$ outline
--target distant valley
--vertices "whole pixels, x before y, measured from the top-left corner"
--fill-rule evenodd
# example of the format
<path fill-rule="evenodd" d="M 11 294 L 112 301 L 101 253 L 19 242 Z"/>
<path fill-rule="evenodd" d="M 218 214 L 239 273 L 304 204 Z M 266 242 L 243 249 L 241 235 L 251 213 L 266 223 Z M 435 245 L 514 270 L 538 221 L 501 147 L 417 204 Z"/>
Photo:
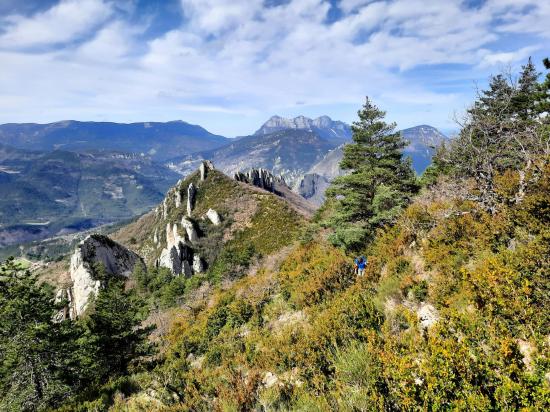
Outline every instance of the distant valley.
<path fill-rule="evenodd" d="M 0 247 L 61 234 L 74 232 L 131 217 L 147 211 L 163 197 L 165 192 L 179 177 L 176 173 L 146 156 L 116 152 L 94 151 L 79 153 L 58 150 L 49 152 L 22 150 L 0 145 L 0 192 L 8 195 L 0 197 Z"/>

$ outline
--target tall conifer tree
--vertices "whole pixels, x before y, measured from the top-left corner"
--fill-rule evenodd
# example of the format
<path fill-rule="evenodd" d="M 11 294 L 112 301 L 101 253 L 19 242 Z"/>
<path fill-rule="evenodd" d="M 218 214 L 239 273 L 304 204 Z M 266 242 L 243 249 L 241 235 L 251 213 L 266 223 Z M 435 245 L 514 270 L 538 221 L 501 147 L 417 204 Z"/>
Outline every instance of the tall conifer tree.
<path fill-rule="evenodd" d="M 328 197 L 336 199 L 335 212 L 329 220 L 329 225 L 336 229 L 332 238 L 334 243 L 350 249 L 358 249 L 373 235 L 376 228 L 394 220 L 400 210 L 419 188 L 409 159 L 404 159 L 402 152 L 406 144 L 399 132 L 395 132 L 396 125 L 384 122 L 385 112 L 381 110 L 367 98 L 363 108 L 358 112 L 359 120 L 352 124 L 353 143 L 344 146 L 344 156 L 340 165 L 343 170 L 351 171 L 347 175 L 336 178 L 327 192 Z"/>

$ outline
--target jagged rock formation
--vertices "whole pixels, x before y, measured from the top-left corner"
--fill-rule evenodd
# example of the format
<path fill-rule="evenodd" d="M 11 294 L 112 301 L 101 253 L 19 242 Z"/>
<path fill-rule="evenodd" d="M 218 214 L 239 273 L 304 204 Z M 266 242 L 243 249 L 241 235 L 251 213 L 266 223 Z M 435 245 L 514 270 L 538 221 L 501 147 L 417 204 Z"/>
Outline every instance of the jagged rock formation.
<path fill-rule="evenodd" d="M 112 276 L 120 276 L 128 278 L 136 265 L 146 266 L 140 256 L 103 235 L 94 234 L 89 236 L 79 244 L 71 258 L 70 267 L 70 275 L 73 285 L 67 290 L 58 292 L 59 299 L 66 297 L 69 302 L 67 312 L 71 320 L 81 315 L 86 309 L 92 294 L 97 295 L 101 286 L 101 280 L 96 278 L 97 265 L 101 265 L 104 269 L 106 274 Z"/>
<path fill-rule="evenodd" d="M 206 214 L 206 217 L 210 220 L 213 225 L 218 226 L 221 224 L 221 219 L 218 213 L 218 212 L 213 209 L 209 209 Z"/>
<path fill-rule="evenodd" d="M 305 130 L 309 130 L 315 132 L 324 138 L 329 139 L 350 140 L 352 135 L 351 129 L 349 125 L 340 121 L 334 121 L 329 117 L 325 115 L 314 119 L 308 118 L 304 116 L 299 116 L 292 119 L 289 119 L 278 116 L 273 116 L 265 122 L 259 130 L 255 132 L 255 135 L 267 135 L 278 131 L 290 129 Z"/>
<path fill-rule="evenodd" d="M 194 255 L 193 259 L 193 263 L 192 268 L 194 273 L 200 273 L 204 272 L 204 265 L 202 260 L 199 255 Z"/>
<path fill-rule="evenodd" d="M 211 161 L 207 160 L 203 161 L 202 161 L 199 167 L 200 175 L 200 180 L 203 181 L 206 179 L 208 171 L 210 170 L 214 170 L 214 167 Z"/>
<path fill-rule="evenodd" d="M 187 277 L 192 275 L 191 264 L 188 262 L 192 261 L 192 251 L 187 245 L 179 241 L 176 245 L 172 245 L 162 250 L 161 254 L 158 261 L 158 266 L 168 268 L 175 275 L 183 274 Z"/>
<path fill-rule="evenodd" d="M 310 202 L 317 206 L 321 206 L 325 199 L 324 194 L 326 190 L 330 185 L 330 181 L 325 177 L 321 175 L 314 173 L 304 175 L 304 176 L 298 188 L 298 194 L 305 198 Z"/>
<path fill-rule="evenodd" d="M 198 239 L 198 235 L 193 223 L 189 218 L 185 217 L 183 217 L 181 221 L 181 225 L 182 225 L 186 232 L 187 238 L 192 243 L 197 241 Z"/>
<path fill-rule="evenodd" d="M 196 189 L 193 183 L 190 183 L 188 187 L 187 194 L 187 215 L 190 217 L 195 203 Z"/>
<path fill-rule="evenodd" d="M 234 174 L 234 179 L 241 182 L 247 183 L 252 185 L 266 190 L 272 192 L 276 192 L 276 183 L 285 184 L 284 179 L 280 177 L 275 176 L 269 171 L 260 167 L 259 169 L 251 169 L 246 173 L 238 172 Z"/>

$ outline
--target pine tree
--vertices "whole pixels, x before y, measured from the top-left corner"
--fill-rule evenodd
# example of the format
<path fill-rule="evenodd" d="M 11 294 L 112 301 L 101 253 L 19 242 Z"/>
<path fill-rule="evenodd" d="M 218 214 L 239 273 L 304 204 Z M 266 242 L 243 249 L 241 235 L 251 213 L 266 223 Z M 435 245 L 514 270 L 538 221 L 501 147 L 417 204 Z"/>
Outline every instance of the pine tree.
<path fill-rule="evenodd" d="M 0 411 L 26 411 L 45 410 L 60 404 L 63 400 L 72 395 L 81 382 L 82 370 L 77 360 L 79 349 L 77 345 L 79 330 L 71 326 L 69 321 L 57 323 L 52 320 L 56 310 L 52 288 L 39 282 L 35 275 L 23 269 L 11 258 L 0 267 Z"/>
<path fill-rule="evenodd" d="M 473 178 L 477 186 L 477 198 L 484 209 L 492 213 L 497 211 L 499 203 L 503 201 L 494 189 L 494 179 L 506 170 L 516 170 L 519 177 L 518 189 L 512 200 L 521 203 L 530 176 L 535 170 L 539 176 L 550 153 L 550 143 L 548 129 L 548 92 L 544 90 L 544 83 L 538 84 L 538 74 L 531 60 L 523 67 L 517 84 L 503 75 L 492 76 L 488 89 L 478 92 L 477 100 L 468 111 L 459 136 L 453 141 L 450 156 L 453 171 L 459 176 Z"/>
<path fill-rule="evenodd" d="M 404 159 L 402 152 L 406 144 L 399 132 L 395 132 L 395 124 L 389 124 L 384 121 L 385 113 L 376 106 L 367 98 L 363 108 L 358 112 L 359 120 L 352 124 L 353 143 L 344 146 L 344 154 L 340 167 L 344 170 L 350 170 L 349 174 L 336 178 L 327 192 L 328 197 L 336 200 L 335 211 L 327 223 L 335 229 L 332 242 L 350 249 L 358 249 L 373 235 L 376 228 L 393 221 L 403 206 L 407 204 L 411 197 L 419 188 L 409 159 Z"/>
<path fill-rule="evenodd" d="M 148 341 L 148 336 L 154 327 L 140 327 L 145 315 L 145 303 L 134 290 L 126 290 L 122 280 L 112 278 L 105 282 L 90 308 L 88 314 L 82 321 L 87 331 L 87 337 L 96 347 L 96 356 L 100 365 L 100 371 L 99 376 L 103 379 L 110 377 L 123 375 L 128 373 L 132 362 L 153 352 L 153 348 Z"/>

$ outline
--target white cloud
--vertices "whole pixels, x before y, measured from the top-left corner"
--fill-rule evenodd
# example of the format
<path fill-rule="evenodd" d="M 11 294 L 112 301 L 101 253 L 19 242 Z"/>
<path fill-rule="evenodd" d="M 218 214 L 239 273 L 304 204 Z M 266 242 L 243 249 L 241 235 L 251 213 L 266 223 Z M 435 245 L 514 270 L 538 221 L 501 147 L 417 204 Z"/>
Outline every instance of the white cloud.
<path fill-rule="evenodd" d="M 234 126 L 242 134 L 254 127 L 242 126 L 240 116 L 262 116 L 278 112 L 302 111 L 312 107 L 358 107 L 366 94 L 381 100 L 393 120 L 392 112 L 405 121 L 416 118 L 423 123 L 434 121 L 420 116 L 440 116 L 444 110 L 451 112 L 469 99 L 470 80 L 483 79 L 500 65 L 517 63 L 532 53 L 545 35 L 540 28 L 530 30 L 534 37 L 512 47 L 498 41 L 503 34 L 518 33 L 547 13 L 548 6 L 529 0 L 494 0 L 477 9 L 467 9 L 461 1 L 429 2 L 418 0 L 373 1 L 347 0 L 340 3 L 343 15 L 339 21 L 327 25 L 326 18 L 331 6 L 327 0 L 293 0 L 277 6 L 265 7 L 262 0 L 180 0 L 185 19 L 181 26 L 146 40 L 142 39 L 147 28 L 132 25 L 108 3 L 99 0 L 63 1 L 44 13 L 28 17 L 9 17 L 8 31 L 0 36 L 0 88 L 5 96 L 18 96 L 11 111 L 5 97 L 0 103 L 4 109 L 1 120 L 10 121 L 24 110 L 26 115 L 50 119 L 74 117 L 87 118 L 101 117 L 124 120 L 181 118 L 199 123 L 206 115 L 209 122 L 216 122 L 217 116 L 233 116 Z M 463 87 L 460 91 L 434 87 L 435 83 L 453 79 L 422 77 L 411 78 L 411 69 L 454 63 L 468 67 L 460 74 Z M 28 48 L 71 42 L 78 38 L 80 42 L 69 47 L 51 48 L 39 54 L 28 53 Z M 430 104 L 439 106 L 428 114 Z"/>
<path fill-rule="evenodd" d="M 5 17 L 2 23 L 5 32 L 0 37 L 0 47 L 13 49 L 52 45 L 68 42 L 86 33 L 106 20 L 111 15 L 112 10 L 110 5 L 101 0 L 65 0 L 44 12 L 28 17 L 13 15 Z"/>

